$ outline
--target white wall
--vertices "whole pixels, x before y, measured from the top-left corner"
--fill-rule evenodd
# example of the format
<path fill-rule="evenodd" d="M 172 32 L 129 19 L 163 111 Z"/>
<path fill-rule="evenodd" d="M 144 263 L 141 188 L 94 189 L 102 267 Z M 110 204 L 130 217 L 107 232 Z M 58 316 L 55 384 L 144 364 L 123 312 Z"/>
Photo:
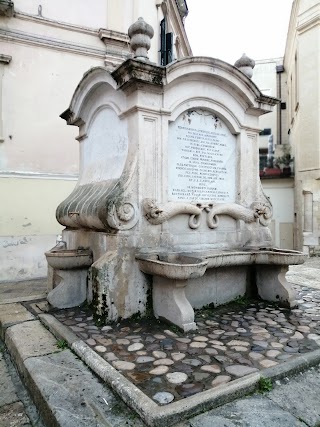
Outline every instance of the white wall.
<path fill-rule="evenodd" d="M 296 227 L 296 248 L 307 252 L 314 247 L 320 247 L 320 187 L 319 183 L 320 173 L 320 130 L 319 126 L 320 116 L 320 31 L 319 23 L 320 15 L 320 0 L 295 0 L 293 6 L 290 22 L 286 47 L 284 64 L 287 76 L 288 104 L 288 118 L 287 129 L 289 130 L 295 159 L 295 211 L 297 216 Z M 306 211 L 310 208 L 305 206 L 305 193 L 312 193 L 312 205 L 311 209 L 312 221 L 312 230 L 305 231 L 304 227 Z"/>
<path fill-rule="evenodd" d="M 35 177 L 31 175 L 27 178 L 16 177 L 0 178 L 0 196 L 1 200 L 0 219 L 0 281 L 21 280 L 46 276 L 47 268 L 44 252 L 48 250 L 55 245 L 56 235 L 61 234 L 62 226 L 55 220 L 55 210 L 60 201 L 69 195 L 76 184 L 76 180 L 48 179 Z"/>
<path fill-rule="evenodd" d="M 287 249 L 293 249 L 294 239 L 293 241 L 294 225 L 294 187 L 292 179 L 270 179 L 262 181 L 264 192 L 270 199 L 273 206 L 273 220 L 274 222 L 270 228 L 272 230 L 274 241 L 276 247 Z M 288 224 L 287 228 L 292 228 L 292 237 L 290 240 L 283 234 L 286 227 L 284 224 Z"/>
<path fill-rule="evenodd" d="M 107 20 L 107 0 L 56 0 L 41 0 L 41 2 L 38 0 L 14 0 L 14 8 L 16 12 L 25 13 L 33 15 L 39 15 L 39 5 L 41 5 L 41 16 L 45 18 L 62 22 L 96 28 L 105 28 Z"/>
<path fill-rule="evenodd" d="M 277 98 L 277 78 L 276 67 L 281 60 L 281 57 L 276 59 L 272 59 L 257 61 L 255 67 L 253 71 L 253 75 L 252 79 L 254 82 L 265 95 L 271 96 Z M 275 107 L 273 111 L 265 115 L 259 116 L 259 126 L 261 129 L 268 128 L 272 128 L 272 134 L 274 137 L 274 143 L 278 142 L 277 141 L 277 107 Z M 260 144 L 263 144 L 263 148 L 267 148 L 268 140 L 268 136 L 260 137 Z"/>

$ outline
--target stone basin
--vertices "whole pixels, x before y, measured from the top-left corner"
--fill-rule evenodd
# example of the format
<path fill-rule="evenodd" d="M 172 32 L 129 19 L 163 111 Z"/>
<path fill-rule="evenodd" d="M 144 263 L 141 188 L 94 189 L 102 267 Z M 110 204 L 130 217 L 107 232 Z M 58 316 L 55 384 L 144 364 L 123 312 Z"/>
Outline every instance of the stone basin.
<path fill-rule="evenodd" d="M 223 300 L 223 296 L 215 297 L 215 292 L 223 293 L 227 291 L 222 284 L 216 283 L 218 275 L 206 270 L 222 268 L 224 276 L 233 270 L 246 273 L 247 281 L 246 288 L 256 293 L 263 299 L 280 303 L 291 308 L 296 306 L 295 292 L 287 281 L 285 277 L 289 265 L 302 264 L 308 255 L 296 251 L 273 248 L 255 248 L 257 247 L 226 250 L 217 250 L 197 251 L 190 253 L 140 253 L 136 257 L 140 270 L 145 273 L 153 276 L 153 307 L 155 317 L 165 320 L 176 325 L 185 332 L 196 329 L 193 308 L 188 299 L 185 292 L 186 287 L 189 286 L 189 294 L 198 293 L 200 287 L 206 286 L 207 296 Z M 201 306 L 205 305 L 206 298 L 201 302 Z"/>
<path fill-rule="evenodd" d="M 208 268 L 214 268 L 230 266 L 245 265 L 252 265 L 256 264 L 261 265 L 296 265 L 304 263 L 308 255 L 298 251 L 273 248 L 251 248 L 244 250 L 245 249 L 222 251 L 213 251 L 201 252 L 201 256 L 204 259 L 208 261 Z M 194 256 L 200 255 L 196 252 Z"/>
<path fill-rule="evenodd" d="M 92 256 L 92 251 L 85 249 L 53 249 L 45 253 L 47 260 L 48 264 L 53 268 L 59 270 L 80 269 L 85 268 L 91 266 L 93 261 Z"/>
<path fill-rule="evenodd" d="M 198 278 L 204 275 L 208 264 L 208 261 L 201 258 L 179 254 L 138 254 L 136 257 L 141 271 L 147 274 L 163 277 L 174 280 L 185 280 Z"/>

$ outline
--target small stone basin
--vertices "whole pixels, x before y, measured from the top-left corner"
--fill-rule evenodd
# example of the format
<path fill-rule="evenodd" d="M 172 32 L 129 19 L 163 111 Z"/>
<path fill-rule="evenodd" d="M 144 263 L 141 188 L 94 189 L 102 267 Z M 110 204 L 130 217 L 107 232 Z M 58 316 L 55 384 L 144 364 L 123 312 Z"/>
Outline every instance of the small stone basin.
<path fill-rule="evenodd" d="M 303 264 L 307 258 L 308 255 L 298 251 L 284 249 L 274 248 L 268 248 L 266 249 L 262 249 L 259 251 L 254 252 L 255 259 L 255 263 L 258 264 L 284 265 L 294 265 Z"/>
<path fill-rule="evenodd" d="M 55 250 L 52 250 L 45 253 L 46 258 L 48 263 L 52 268 L 60 270 L 77 269 L 85 268 L 91 266 L 93 261 L 92 256 L 92 251 L 85 249 L 59 249 Z"/>
<path fill-rule="evenodd" d="M 195 255 L 199 255 L 204 259 L 208 261 L 208 268 L 214 268 L 243 265 L 295 265 L 304 263 L 308 255 L 298 251 L 274 248 L 240 248 L 238 249 L 217 251 L 217 250 L 195 253 Z"/>
<path fill-rule="evenodd" d="M 175 280 L 183 280 L 194 279 L 203 276 L 206 270 L 208 263 L 208 261 L 201 258 L 192 257 L 178 254 L 140 254 L 136 256 L 140 270 L 147 274 L 164 277 Z"/>

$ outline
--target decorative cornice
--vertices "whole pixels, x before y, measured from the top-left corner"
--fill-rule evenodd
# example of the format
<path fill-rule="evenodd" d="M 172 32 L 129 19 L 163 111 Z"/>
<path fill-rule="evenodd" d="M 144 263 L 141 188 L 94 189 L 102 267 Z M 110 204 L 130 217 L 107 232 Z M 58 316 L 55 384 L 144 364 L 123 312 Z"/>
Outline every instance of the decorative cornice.
<path fill-rule="evenodd" d="M 151 84 L 158 87 L 162 87 L 165 74 L 165 68 L 151 63 L 133 59 L 129 59 L 121 64 L 117 69 L 112 72 L 112 76 L 122 90 L 136 83 L 140 83 Z"/>
<path fill-rule="evenodd" d="M 302 23 L 297 27 L 297 31 L 299 35 L 310 30 L 318 25 L 320 25 L 320 15 L 313 16 L 313 17 L 307 21 Z"/>
<path fill-rule="evenodd" d="M 23 171 L 0 171 L 0 178 L 5 178 L 28 179 L 38 179 L 61 180 L 68 180 L 74 181 L 78 179 L 78 174 L 72 174 L 44 173 L 39 172 Z"/>
<path fill-rule="evenodd" d="M 40 36 L 24 32 L 0 28 L 0 40 L 13 42 L 32 45 L 41 46 L 48 48 L 70 52 L 77 54 L 95 57 L 104 59 L 106 53 L 105 50 L 98 49 L 88 46 L 67 42 L 57 39 Z M 114 55 L 120 55 L 119 53 L 113 52 Z"/>
<path fill-rule="evenodd" d="M 119 118 L 123 118 L 133 113 L 137 112 L 141 112 L 147 114 L 160 115 L 164 115 L 171 116 L 171 110 L 165 109 L 154 108 L 150 107 L 145 107 L 147 106 L 136 104 L 138 105 L 133 106 L 119 114 Z"/>
<path fill-rule="evenodd" d="M 58 28 L 65 30 L 87 34 L 95 36 L 98 36 L 99 30 L 93 28 L 81 26 L 80 25 L 72 24 L 54 20 L 40 16 L 33 15 L 22 12 L 15 11 L 14 16 L 18 19 L 36 22 L 37 24 L 50 26 Z"/>
<path fill-rule="evenodd" d="M 127 51 L 129 52 L 129 39 L 128 35 L 124 33 L 111 30 L 103 29 L 105 28 L 100 28 L 98 32 L 99 37 L 107 47 L 109 44 L 116 45 L 117 45 L 123 48 Z"/>

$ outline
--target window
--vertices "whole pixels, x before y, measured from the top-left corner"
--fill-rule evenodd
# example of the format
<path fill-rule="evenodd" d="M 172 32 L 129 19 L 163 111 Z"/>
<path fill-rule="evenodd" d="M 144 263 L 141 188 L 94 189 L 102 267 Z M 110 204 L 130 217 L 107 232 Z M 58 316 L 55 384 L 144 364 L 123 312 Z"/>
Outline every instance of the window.
<path fill-rule="evenodd" d="M 271 135 L 271 128 L 265 128 L 258 134 L 261 136 L 266 136 Z"/>
<path fill-rule="evenodd" d="M 160 23 L 160 65 L 164 66 L 168 64 L 173 61 L 173 34 L 172 32 L 168 33 L 166 31 L 166 19 L 164 18 Z"/>
<path fill-rule="evenodd" d="M 295 78 L 294 85 L 294 106 L 296 112 L 298 107 L 299 102 L 298 91 L 299 90 L 298 85 L 298 64 L 297 53 L 296 51 L 295 58 L 295 62 L 294 67 L 295 65 L 294 72 L 294 80 Z"/>
<path fill-rule="evenodd" d="M 268 159 L 267 154 L 268 154 L 267 150 L 263 149 L 260 149 L 259 152 L 259 170 L 262 171 L 268 166 Z"/>

